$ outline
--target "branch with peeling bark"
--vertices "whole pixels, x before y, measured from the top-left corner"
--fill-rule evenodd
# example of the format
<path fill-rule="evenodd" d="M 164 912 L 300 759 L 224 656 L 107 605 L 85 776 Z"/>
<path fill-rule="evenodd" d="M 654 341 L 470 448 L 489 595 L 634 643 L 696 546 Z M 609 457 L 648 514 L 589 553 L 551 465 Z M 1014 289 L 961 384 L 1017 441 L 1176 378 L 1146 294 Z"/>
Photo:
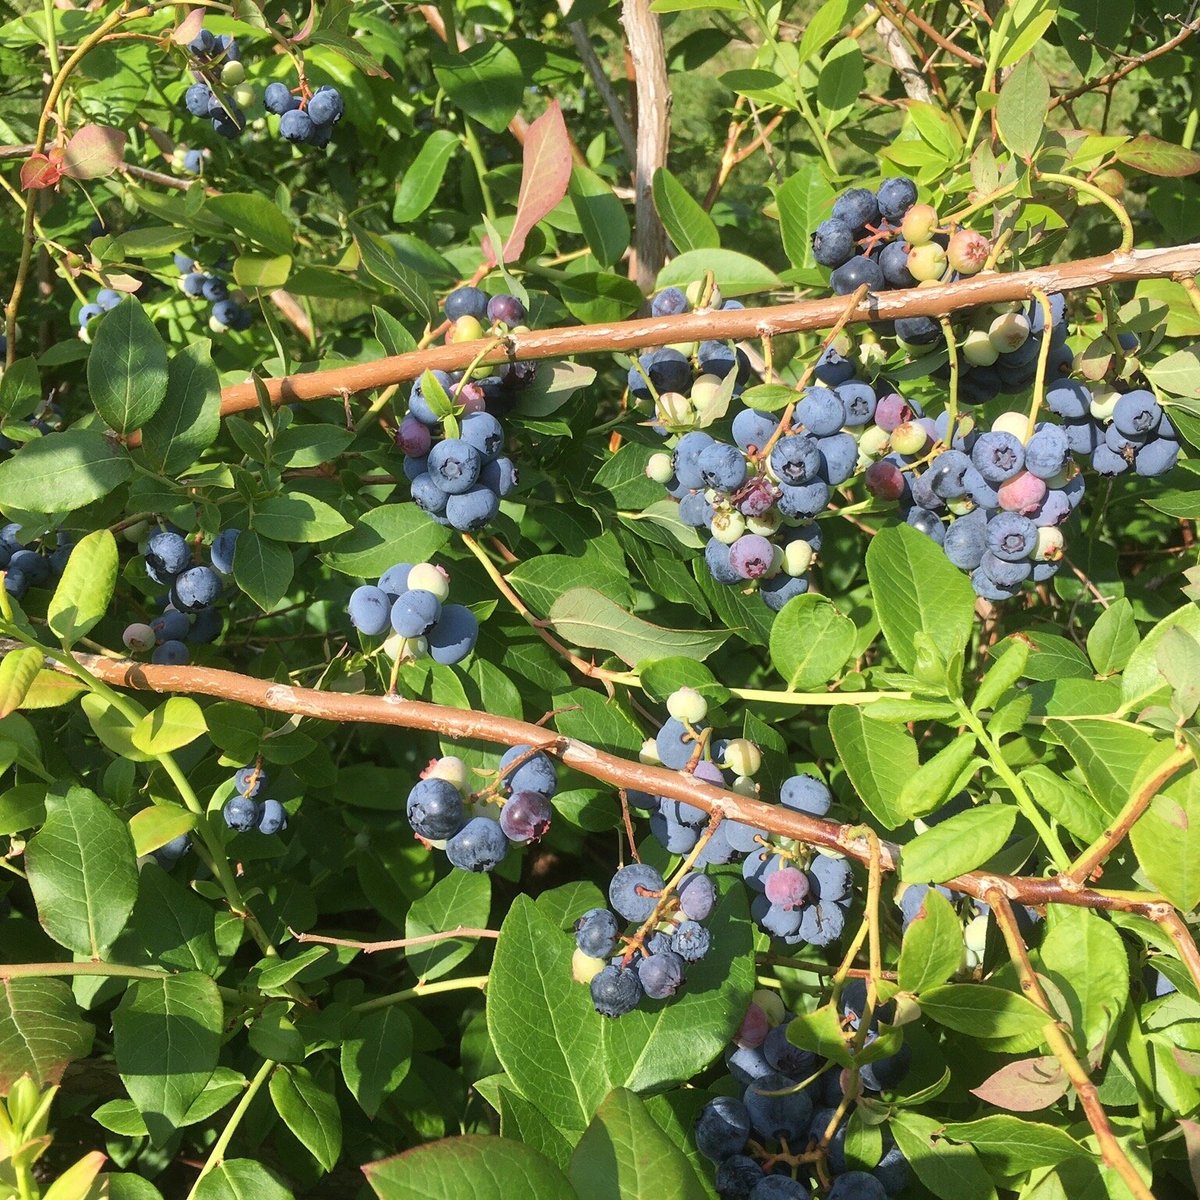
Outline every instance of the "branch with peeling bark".
<path fill-rule="evenodd" d="M 521 744 L 534 746 L 583 774 L 619 789 L 634 789 L 689 803 L 722 818 L 740 821 L 773 834 L 837 852 L 866 865 L 872 854 L 860 827 L 826 821 L 726 791 L 687 774 L 626 759 L 522 720 L 406 699 L 394 694 L 375 696 L 328 692 L 288 685 L 214 668 L 160 666 L 79 653 L 73 657 L 99 680 L 116 687 L 159 694 L 204 695 L 281 713 L 343 723 L 372 724 L 432 732 L 453 740 L 476 740 L 509 747 Z M 1027 906 L 1058 904 L 1108 911 L 1120 910 L 1161 922 L 1167 909 L 1156 897 L 1102 891 L 1081 886 L 1066 878 L 1021 877 L 969 871 L 945 882 L 947 887 L 983 900 L 993 891 Z M 879 861 L 884 872 L 898 870 L 900 847 L 879 840 Z M 21 647 L 20 643 L 0 639 L 0 655 Z M 66 671 L 49 659 L 49 667 Z"/>
<path fill-rule="evenodd" d="M 687 313 L 677 316 L 567 327 L 511 334 L 481 356 L 478 343 L 468 342 L 432 347 L 370 362 L 263 381 L 267 396 L 275 404 L 331 398 L 378 388 L 419 377 L 427 369 L 458 371 L 471 365 L 558 358 L 575 354 L 635 352 L 652 347 L 709 339 L 750 339 L 831 328 L 845 317 L 844 296 L 767 307 Z M 941 316 L 982 305 L 1030 298 L 1036 288 L 1049 293 L 1080 290 L 1126 281 L 1157 278 L 1190 277 L 1200 274 L 1200 242 L 1172 247 L 1133 250 L 1020 272 L 985 274 L 952 283 L 868 295 L 849 315 L 850 322 L 882 322 L 905 316 Z M 229 386 L 222 390 L 222 415 L 258 408 L 258 400 L 253 382 Z"/>

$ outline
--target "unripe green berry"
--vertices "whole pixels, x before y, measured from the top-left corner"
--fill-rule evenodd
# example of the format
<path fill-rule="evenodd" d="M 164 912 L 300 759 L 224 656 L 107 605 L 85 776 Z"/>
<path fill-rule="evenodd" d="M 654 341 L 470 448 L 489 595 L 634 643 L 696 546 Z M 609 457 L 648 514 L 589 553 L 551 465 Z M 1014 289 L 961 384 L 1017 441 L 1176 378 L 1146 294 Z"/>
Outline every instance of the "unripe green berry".
<path fill-rule="evenodd" d="M 758 534 L 765 537 L 769 537 L 777 531 L 782 521 L 782 517 L 777 508 L 773 508 L 759 516 L 751 516 L 747 518 L 746 527 L 748 532 Z"/>
<path fill-rule="evenodd" d="M 731 790 L 740 795 L 757 799 L 759 796 L 759 788 L 756 782 L 752 779 L 746 776 L 736 776 L 731 786 Z"/>
<path fill-rule="evenodd" d="M 1109 421 L 1122 394 L 1111 388 L 1098 388 L 1093 391 L 1093 397 L 1089 407 L 1090 415 L 1098 421 Z"/>
<path fill-rule="evenodd" d="M 923 245 L 915 246 L 910 250 L 907 261 L 908 270 L 917 281 L 930 282 L 940 280 L 947 268 L 947 252 L 937 243 L 929 242 Z"/>
<path fill-rule="evenodd" d="M 446 342 L 453 344 L 477 340 L 484 336 L 484 329 L 478 318 L 467 314 L 454 321 L 447 335 Z"/>
<path fill-rule="evenodd" d="M 975 502 L 968 497 L 964 496 L 947 501 L 947 509 L 955 516 L 963 516 L 974 510 L 976 506 Z"/>
<path fill-rule="evenodd" d="M 791 542 L 784 548 L 783 557 L 783 571 L 791 577 L 802 577 L 809 570 L 814 554 L 812 546 L 801 538 Z"/>
<path fill-rule="evenodd" d="M 230 61 L 224 63 L 221 69 L 220 76 L 221 83 L 227 87 L 235 87 L 244 82 L 246 75 L 244 65 L 239 61 Z"/>
<path fill-rule="evenodd" d="M 786 1015 L 786 1009 L 782 999 L 775 990 L 757 989 L 751 995 L 751 1002 L 757 1005 L 767 1017 L 769 1024 L 774 1027 L 782 1023 Z"/>
<path fill-rule="evenodd" d="M 658 754 L 656 742 L 654 738 L 648 738 L 643 743 L 639 751 L 639 761 L 647 765 L 661 765 L 661 760 Z"/>
<path fill-rule="evenodd" d="M 465 796 L 467 792 L 468 768 L 464 761 L 456 756 L 444 756 L 435 762 L 424 777 L 439 779 L 449 783 Z"/>
<path fill-rule="evenodd" d="M 250 84 L 242 84 L 233 89 L 232 95 L 235 105 L 244 111 L 251 109 L 256 105 L 258 98 L 256 90 Z"/>
<path fill-rule="evenodd" d="M 918 247 L 929 243 L 937 229 L 938 223 L 938 214 L 932 206 L 924 204 L 918 204 L 911 207 L 905 215 L 901 225 L 901 235 L 911 246 Z"/>
<path fill-rule="evenodd" d="M 1000 353 L 1015 351 L 1023 346 L 1030 336 L 1030 325 L 1028 320 L 1022 313 L 1010 313 L 995 318 L 989 328 L 989 338 Z"/>
<path fill-rule="evenodd" d="M 914 455 L 923 450 L 928 440 L 928 435 L 924 428 L 912 420 L 899 425 L 891 434 L 891 443 L 893 450 L 902 455 Z"/>
<path fill-rule="evenodd" d="M 1051 562 L 1060 560 L 1064 553 L 1064 537 L 1060 528 L 1052 526 L 1038 528 L 1037 541 L 1033 556 L 1036 561 L 1042 561 Z"/>
<path fill-rule="evenodd" d="M 435 595 L 439 601 L 447 601 L 450 590 L 449 577 L 447 572 L 431 563 L 420 563 L 412 567 L 409 573 L 407 585 L 410 590 L 420 590 L 427 591 Z"/>
<path fill-rule="evenodd" d="M 726 746 L 724 759 L 720 765 L 734 771 L 738 776 L 751 777 L 757 773 L 762 763 L 760 750 L 753 742 L 745 738 L 737 738 L 729 741 Z"/>
<path fill-rule="evenodd" d="M 661 451 L 651 456 L 645 469 L 646 476 L 658 484 L 667 484 L 671 479 L 674 473 L 671 456 Z"/>
<path fill-rule="evenodd" d="M 686 286 L 685 295 L 693 309 L 698 307 L 704 297 L 704 280 L 696 280 Z M 714 281 L 705 307 L 712 308 L 718 307 L 722 301 L 722 295 Z"/>
<path fill-rule="evenodd" d="M 572 977 L 576 983 L 588 985 L 595 976 L 607 965 L 606 960 L 589 956 L 577 947 L 573 953 L 572 960 Z"/>
<path fill-rule="evenodd" d="M 988 332 L 983 330 L 971 330 L 960 344 L 959 349 L 966 362 L 976 366 L 992 366 L 999 357 L 1000 352 L 991 339 Z"/>
<path fill-rule="evenodd" d="M 886 452 L 890 439 L 890 433 L 876 425 L 871 425 L 864 430 L 859 441 L 860 454 L 873 459 Z"/>
<path fill-rule="evenodd" d="M 723 544 L 731 545 L 746 532 L 746 521 L 742 514 L 734 510 L 717 512 L 710 523 L 710 531 L 713 537 Z"/>
<path fill-rule="evenodd" d="M 670 428 L 685 428 L 694 425 L 697 414 L 695 408 L 688 397 L 676 392 L 667 392 L 659 395 L 655 405 L 656 414 L 661 423 Z"/>
<path fill-rule="evenodd" d="M 986 945 L 989 918 L 983 914 L 972 919 L 967 925 L 964 931 L 964 943 L 967 949 L 981 955 Z"/>
<path fill-rule="evenodd" d="M 1010 411 L 999 415 L 992 423 L 991 428 L 993 432 L 1011 434 L 1024 444 L 1027 439 L 1028 419 L 1024 412 Z"/>
<path fill-rule="evenodd" d="M 693 725 L 703 721 L 708 711 L 707 701 L 701 693 L 690 687 L 683 687 L 670 694 L 666 702 L 667 711 L 671 717 L 686 724 Z"/>

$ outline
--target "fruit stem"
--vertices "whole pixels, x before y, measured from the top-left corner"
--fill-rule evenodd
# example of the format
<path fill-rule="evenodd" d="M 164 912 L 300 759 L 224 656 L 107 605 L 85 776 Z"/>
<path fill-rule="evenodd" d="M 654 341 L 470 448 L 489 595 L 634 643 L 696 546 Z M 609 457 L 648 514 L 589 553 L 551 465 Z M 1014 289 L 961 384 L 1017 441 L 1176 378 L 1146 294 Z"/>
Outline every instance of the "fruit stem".
<path fill-rule="evenodd" d="M 1050 350 L 1052 315 L 1049 298 L 1042 288 L 1034 287 L 1031 291 L 1042 312 L 1043 320 L 1042 338 L 1038 357 L 1034 388 L 1024 441 L 1027 443 L 1033 436 L 1039 412 L 1044 400 L 1047 364 Z"/>
<path fill-rule="evenodd" d="M 413 999 L 460 990 L 471 989 L 486 990 L 489 976 L 481 975 L 426 983 L 420 982 L 409 988 L 384 996 L 361 1002 L 353 1007 L 351 1011 L 358 1013 L 371 1012 Z"/>
<path fill-rule="evenodd" d="M 947 412 L 947 423 L 945 439 L 946 447 L 952 447 L 957 428 L 960 369 L 957 345 L 952 325 L 948 318 L 942 317 L 940 321 L 948 351 L 950 376 L 949 383 L 949 402 Z"/>
<path fill-rule="evenodd" d="M 1039 173 L 1038 177 L 1041 181 L 1058 184 L 1088 194 L 1111 211 L 1117 220 L 1122 232 L 1121 240 L 1116 253 L 1128 253 L 1133 249 L 1135 237 L 1132 222 L 1126 209 L 1117 200 L 1095 184 L 1079 178 L 1053 173 Z"/>
<path fill-rule="evenodd" d="M 205 1176 L 222 1163 L 226 1151 L 237 1129 L 259 1090 L 266 1081 L 276 1064 L 273 1060 L 267 1059 L 250 1082 L 213 1147 L 188 1195 L 188 1200 L 194 1200 L 200 1185 Z"/>

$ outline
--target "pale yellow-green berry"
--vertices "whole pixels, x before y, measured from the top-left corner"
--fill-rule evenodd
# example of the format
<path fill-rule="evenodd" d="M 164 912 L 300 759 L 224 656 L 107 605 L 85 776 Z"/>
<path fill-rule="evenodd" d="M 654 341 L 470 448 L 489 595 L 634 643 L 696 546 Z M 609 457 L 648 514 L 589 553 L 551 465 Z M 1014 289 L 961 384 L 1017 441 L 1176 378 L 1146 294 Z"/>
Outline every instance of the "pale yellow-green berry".
<path fill-rule="evenodd" d="M 746 522 L 748 532 L 768 537 L 777 531 L 782 521 L 782 516 L 775 507 L 760 516 L 748 516 Z"/>
<path fill-rule="evenodd" d="M 746 532 L 746 521 L 742 514 L 734 510 L 718 511 L 710 523 L 710 531 L 713 537 L 723 544 L 731 545 Z"/>
<path fill-rule="evenodd" d="M 243 83 L 246 77 L 245 68 L 241 62 L 232 60 L 224 63 L 221 69 L 220 77 L 222 84 L 228 87 L 235 87 Z"/>
<path fill-rule="evenodd" d="M 783 552 L 783 571 L 791 577 L 799 577 L 805 575 L 811 564 L 814 554 L 812 545 L 800 538 L 788 543 Z"/>
<path fill-rule="evenodd" d="M 769 1024 L 773 1027 L 779 1025 L 784 1020 L 786 1013 L 786 1008 L 780 996 L 775 991 L 766 989 L 756 989 L 751 996 L 751 1002 L 757 1005 L 765 1014 Z"/>
<path fill-rule="evenodd" d="M 995 363 L 999 357 L 1000 351 L 993 343 L 987 331 L 979 330 L 971 330 L 959 345 L 959 350 L 966 362 L 976 366 L 989 366 Z"/>
<path fill-rule="evenodd" d="M 251 109 L 256 105 L 258 98 L 256 90 L 250 84 L 243 84 L 233 89 L 232 93 L 233 99 L 238 108 L 245 110 Z"/>
<path fill-rule="evenodd" d="M 991 431 L 999 433 L 1009 433 L 1023 443 L 1026 441 L 1026 435 L 1028 427 L 1028 417 L 1022 412 L 1010 411 L 1000 415 L 992 422 Z"/>
<path fill-rule="evenodd" d="M 593 957 L 584 953 L 582 949 L 576 948 L 572 957 L 572 975 L 575 982 L 586 985 L 606 966 L 606 960 Z"/>
<path fill-rule="evenodd" d="M 670 694 L 666 702 L 667 712 L 675 720 L 694 725 L 704 720 L 708 710 L 707 701 L 701 693 L 690 687 L 683 687 Z"/>
<path fill-rule="evenodd" d="M 985 915 L 979 915 L 972 919 L 966 926 L 964 932 L 964 943 L 967 949 L 981 955 L 986 945 L 989 918 Z"/>
<path fill-rule="evenodd" d="M 648 738 L 643 743 L 639 751 L 639 761 L 647 765 L 661 765 L 661 760 L 657 751 L 656 741 L 652 738 Z"/>
<path fill-rule="evenodd" d="M 736 738 L 729 741 L 726 746 L 722 765 L 732 770 L 739 776 L 752 777 L 759 771 L 762 762 L 760 750 L 753 742 L 745 738 Z"/>
<path fill-rule="evenodd" d="M 736 776 L 731 786 L 731 790 L 740 795 L 757 799 L 759 796 L 759 786 L 753 779 L 746 776 L 740 775 Z"/>
<path fill-rule="evenodd" d="M 426 777 L 439 779 L 448 782 L 463 795 L 467 795 L 468 768 L 464 761 L 456 756 L 444 756 L 436 762 L 428 772 Z"/>
<path fill-rule="evenodd" d="M 1037 542 L 1033 557 L 1038 561 L 1057 561 L 1063 557 L 1064 551 L 1064 536 L 1059 528 L 1051 526 L 1039 527 L 1037 535 Z"/>
<path fill-rule="evenodd" d="M 860 454 L 871 460 L 886 452 L 890 439 L 889 432 L 876 425 L 872 425 L 864 430 L 859 440 Z"/>
<path fill-rule="evenodd" d="M 989 338 L 999 352 L 1012 352 L 1022 347 L 1030 336 L 1030 323 L 1022 313 L 1009 313 L 995 318 L 989 327 Z"/>
<path fill-rule="evenodd" d="M 656 414 L 661 422 L 668 427 L 684 427 L 692 424 L 696 417 L 696 410 L 688 397 L 676 392 L 665 392 L 658 396 L 655 406 Z"/>
<path fill-rule="evenodd" d="M 1122 394 L 1113 389 L 1101 387 L 1094 390 L 1092 400 L 1089 407 L 1090 415 L 1098 421 L 1107 421 L 1111 419 L 1117 403 L 1120 399 Z"/>
<path fill-rule="evenodd" d="M 659 452 L 652 455 L 648 461 L 645 470 L 647 477 L 659 484 L 667 484 L 671 479 L 674 473 L 671 455 L 663 452 Z"/>
<path fill-rule="evenodd" d="M 421 563 L 413 566 L 408 576 L 407 585 L 410 590 L 421 590 L 430 592 L 443 602 L 447 600 L 450 590 L 449 574 L 441 568 L 431 563 Z"/>

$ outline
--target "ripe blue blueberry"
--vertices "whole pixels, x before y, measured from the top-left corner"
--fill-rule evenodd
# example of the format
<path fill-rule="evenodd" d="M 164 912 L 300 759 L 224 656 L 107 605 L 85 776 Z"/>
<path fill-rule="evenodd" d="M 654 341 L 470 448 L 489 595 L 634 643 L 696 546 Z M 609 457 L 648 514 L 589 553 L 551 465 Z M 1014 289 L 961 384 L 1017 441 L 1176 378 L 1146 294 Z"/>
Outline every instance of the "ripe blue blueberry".
<path fill-rule="evenodd" d="M 190 550 L 184 538 L 176 533 L 165 531 L 154 534 L 148 541 L 145 554 L 145 565 L 147 573 L 154 582 L 165 585 L 186 568 L 191 560 Z"/>
<path fill-rule="evenodd" d="M 307 112 L 310 119 L 314 124 L 328 126 L 341 120 L 345 110 L 344 100 L 337 89 L 330 85 L 321 85 L 308 101 Z"/>
<path fill-rule="evenodd" d="M 703 487 L 726 492 L 733 492 L 742 485 L 746 478 L 747 466 L 744 456 L 735 446 L 714 442 L 703 449 L 696 461 Z"/>
<path fill-rule="evenodd" d="M 831 268 L 838 268 L 855 255 L 856 249 L 853 229 L 844 221 L 831 218 L 822 222 L 812 235 L 812 245 L 813 257 L 819 265 Z"/>
<path fill-rule="evenodd" d="M 680 910 L 686 918 L 695 921 L 703 921 L 711 914 L 716 898 L 716 890 L 711 880 L 705 875 L 693 874 L 686 877 L 679 887 L 677 894 Z"/>
<path fill-rule="evenodd" d="M 887 1194 L 881 1182 L 868 1172 L 852 1171 L 835 1177 L 832 1185 L 826 1195 L 826 1200 L 887 1200 Z"/>
<path fill-rule="evenodd" d="M 1014 512 L 1001 512 L 989 521 L 986 528 L 987 548 L 998 558 L 1013 564 L 1029 558 L 1037 544 L 1037 526 L 1028 518 Z"/>
<path fill-rule="evenodd" d="M 519 483 L 519 475 L 517 467 L 509 458 L 500 456 L 484 464 L 480 472 L 479 483 L 495 493 L 502 499 L 510 495 Z"/>
<path fill-rule="evenodd" d="M 877 291 L 884 288 L 885 280 L 882 269 L 878 263 L 862 255 L 855 255 L 832 272 L 830 279 L 830 287 L 836 295 L 848 295 L 863 285 L 867 285 L 869 291 Z"/>
<path fill-rule="evenodd" d="M 499 512 L 499 496 L 489 488 L 481 485 L 461 494 L 452 494 L 447 497 L 445 512 L 446 519 L 453 528 L 463 532 L 476 532 L 483 529 L 495 519 Z"/>
<path fill-rule="evenodd" d="M 499 768 L 501 779 L 506 789 L 512 794 L 520 792 L 535 792 L 547 797 L 553 796 L 557 789 L 557 775 L 553 760 L 542 751 L 534 751 L 530 745 L 518 745 L 505 752 L 500 761 Z M 522 759 L 519 766 L 512 765 Z"/>
<path fill-rule="evenodd" d="M 287 817 L 286 812 L 278 801 L 271 799 L 266 799 L 262 805 L 262 813 L 257 826 L 259 832 L 268 835 L 274 835 L 287 828 Z"/>
<path fill-rule="evenodd" d="M 241 530 L 234 528 L 227 528 L 217 535 L 210 548 L 210 560 L 213 567 L 222 574 L 227 576 L 232 574 L 235 548 Z"/>
<path fill-rule="evenodd" d="M 300 108 L 300 99 L 294 95 L 285 83 L 276 81 L 267 85 L 263 94 L 263 103 L 267 112 L 280 116 Z"/>
<path fill-rule="evenodd" d="M 821 463 L 820 454 L 815 441 L 803 433 L 781 438 L 772 448 L 769 459 L 771 468 L 781 483 L 796 486 L 806 484 L 816 475 Z"/>
<path fill-rule="evenodd" d="M 486 315 L 489 321 L 506 325 L 511 328 L 524 323 L 528 315 L 526 308 L 519 298 L 510 294 L 499 294 L 490 298 L 487 305 Z"/>
<path fill-rule="evenodd" d="M 669 948 L 639 959 L 636 964 L 640 983 L 646 996 L 651 999 L 666 999 L 674 995 L 683 982 L 684 968 L 683 959 Z"/>
<path fill-rule="evenodd" d="M 463 660 L 473 649 L 477 641 L 479 629 L 478 620 L 470 609 L 458 604 L 443 605 L 437 622 L 426 634 L 429 653 L 435 662 L 444 665 L 453 665 Z"/>
<path fill-rule="evenodd" d="M 182 571 L 173 582 L 171 589 L 171 603 L 182 612 L 192 613 L 215 603 L 221 595 L 222 587 L 219 576 L 208 566 L 195 566 Z"/>
<path fill-rule="evenodd" d="M 591 981 L 590 990 L 594 1007 L 600 1015 L 615 1018 L 626 1014 L 636 1008 L 643 995 L 643 990 L 637 971 L 631 967 L 625 968 L 610 964 L 601 970 Z"/>
<path fill-rule="evenodd" d="M 912 179 L 902 176 L 886 178 L 876 192 L 877 206 L 882 217 L 893 224 L 900 222 L 907 211 L 917 202 L 917 186 Z"/>
<path fill-rule="evenodd" d="M 764 1177 L 762 1169 L 754 1159 L 746 1155 L 735 1155 L 721 1162 L 716 1173 L 715 1184 L 718 1195 L 723 1200 L 748 1200 L 757 1184 L 761 1182 Z"/>
<path fill-rule="evenodd" d="M 651 305 L 651 312 L 654 317 L 678 315 L 688 311 L 689 305 L 685 294 L 680 288 L 670 287 L 658 293 L 654 298 Z"/>
<path fill-rule="evenodd" d="M 609 901 L 613 909 L 628 921 L 639 923 L 646 920 L 655 909 L 659 895 L 665 886 L 662 876 L 649 864 L 633 863 L 619 869 L 610 882 L 608 891 Z"/>
<path fill-rule="evenodd" d="M 394 631 L 402 637 L 413 638 L 423 636 L 438 620 L 441 613 L 441 602 L 433 593 L 422 590 L 404 591 L 391 606 L 390 619 Z"/>
<path fill-rule="evenodd" d="M 880 219 L 880 207 L 875 193 L 865 188 L 850 188 L 835 199 L 832 210 L 832 218 L 843 222 L 855 231 L 863 230 L 868 226 L 878 226 Z"/>
<path fill-rule="evenodd" d="M 748 1087 L 742 1097 L 754 1132 L 759 1137 L 773 1140 L 797 1138 L 808 1125 L 811 1118 L 813 1106 L 811 1098 L 805 1090 L 796 1090 L 796 1081 L 776 1072 L 760 1078 Z M 782 1095 L 768 1095 L 769 1092 L 782 1092 Z"/>
<path fill-rule="evenodd" d="M 1043 424 L 1036 431 L 1025 447 L 1025 468 L 1032 474 L 1044 480 L 1048 480 L 1063 472 L 1070 459 L 1070 449 L 1066 433 L 1057 425 Z"/>
<path fill-rule="evenodd" d="M 185 106 L 191 115 L 197 117 L 207 117 L 213 102 L 213 95 L 210 88 L 206 85 L 197 83 L 189 87 L 185 95 Z"/>
<path fill-rule="evenodd" d="M 698 961 L 706 955 L 711 945 L 711 933 L 696 920 L 687 920 L 680 923 L 671 938 L 671 949 L 686 962 Z"/>
<path fill-rule="evenodd" d="M 393 602 L 382 589 L 369 585 L 362 585 L 354 590 L 349 598 L 348 607 L 351 624 L 360 632 L 367 636 L 375 636 L 381 634 L 388 628 Z"/>
<path fill-rule="evenodd" d="M 594 908 L 586 911 L 575 923 L 575 937 L 578 948 L 591 957 L 604 959 L 612 955 L 616 947 L 619 929 L 616 919 L 607 908 Z"/>
<path fill-rule="evenodd" d="M 477 483 L 482 465 L 482 458 L 476 448 L 459 438 L 448 438 L 437 445 L 429 452 L 428 469 L 430 477 L 442 491 L 448 494 L 460 494 L 469 490 Z"/>
<path fill-rule="evenodd" d="M 417 782 L 409 792 L 406 805 L 406 815 L 409 823 L 416 834 L 430 841 L 436 841 L 451 838 L 463 828 L 466 820 L 463 799 L 457 788 L 447 781 L 439 778 L 428 778 Z"/>
<path fill-rule="evenodd" d="M 237 832 L 245 833 L 256 829 L 262 816 L 262 805 L 256 800 L 239 794 L 229 799 L 223 807 L 223 816 L 227 826 Z"/>
<path fill-rule="evenodd" d="M 446 296 L 443 307 L 446 318 L 453 321 L 466 316 L 474 317 L 482 322 L 486 319 L 487 313 L 488 297 L 480 288 L 472 286 L 462 286 L 452 291 Z"/>
<path fill-rule="evenodd" d="M 286 112 L 280 117 L 279 132 L 281 137 L 285 140 L 292 143 L 302 143 L 309 142 L 313 135 L 315 128 L 313 121 L 306 112 L 296 108 Z"/>
<path fill-rule="evenodd" d="M 824 387 L 810 387 L 795 407 L 794 420 L 804 427 L 805 431 L 816 438 L 826 437 L 837 433 L 845 423 L 846 412 L 842 397 L 836 392 Z"/>
<path fill-rule="evenodd" d="M 446 855 L 452 865 L 460 869 L 476 872 L 490 872 L 502 861 L 507 852 L 509 843 L 500 826 L 495 820 L 487 817 L 474 817 L 447 842 Z"/>
<path fill-rule="evenodd" d="M 228 295 L 228 287 L 224 281 L 214 276 L 207 276 L 202 287 L 202 294 L 205 299 L 211 302 L 223 301 Z"/>
<path fill-rule="evenodd" d="M 738 1098 L 729 1096 L 718 1096 L 706 1104 L 697 1118 L 694 1134 L 697 1149 L 714 1163 L 719 1163 L 732 1156 L 741 1152 L 750 1135 L 750 1118 L 745 1106 Z"/>

